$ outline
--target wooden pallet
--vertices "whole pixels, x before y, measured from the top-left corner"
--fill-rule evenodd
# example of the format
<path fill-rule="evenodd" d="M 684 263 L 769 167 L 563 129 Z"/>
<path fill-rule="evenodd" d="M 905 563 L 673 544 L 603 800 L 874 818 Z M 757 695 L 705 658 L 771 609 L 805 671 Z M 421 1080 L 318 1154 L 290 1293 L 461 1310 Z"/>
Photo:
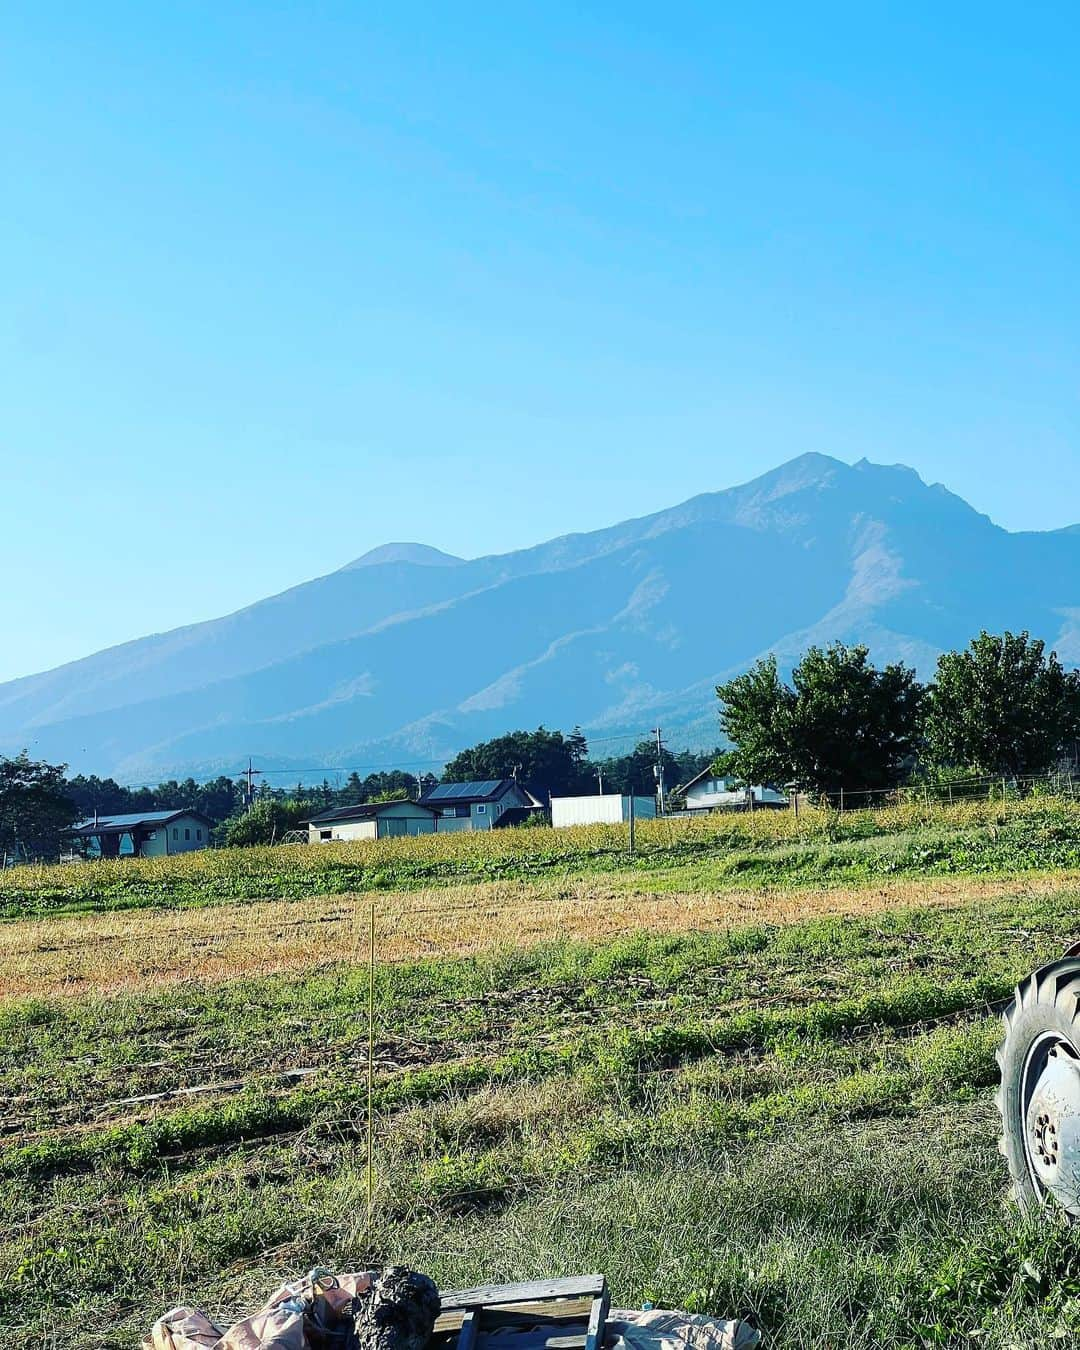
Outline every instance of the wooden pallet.
<path fill-rule="evenodd" d="M 434 1329 L 432 1344 L 440 1350 L 603 1350 L 610 1300 L 605 1278 L 598 1274 L 557 1280 L 486 1286 L 442 1293 L 442 1309 Z"/>

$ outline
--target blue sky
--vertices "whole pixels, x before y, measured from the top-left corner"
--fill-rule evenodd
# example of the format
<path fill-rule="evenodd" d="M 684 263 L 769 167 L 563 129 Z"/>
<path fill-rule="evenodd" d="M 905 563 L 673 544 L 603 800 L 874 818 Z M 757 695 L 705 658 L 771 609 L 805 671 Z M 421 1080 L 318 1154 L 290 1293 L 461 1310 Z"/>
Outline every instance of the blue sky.
<path fill-rule="evenodd" d="M 387 539 L 416 539 L 471 556 L 615 521 L 743 480 L 805 450 L 909 464 L 1012 528 L 1048 528 L 1080 520 L 1080 96 L 1076 79 L 1080 14 L 1074 5 L 612 5 L 112 4 L 37 3 L 6 5 L 0 74 L 5 209 L 0 214 L 0 375 L 5 613 L 0 678 L 32 672 L 114 642 L 224 612 L 339 565 Z"/>

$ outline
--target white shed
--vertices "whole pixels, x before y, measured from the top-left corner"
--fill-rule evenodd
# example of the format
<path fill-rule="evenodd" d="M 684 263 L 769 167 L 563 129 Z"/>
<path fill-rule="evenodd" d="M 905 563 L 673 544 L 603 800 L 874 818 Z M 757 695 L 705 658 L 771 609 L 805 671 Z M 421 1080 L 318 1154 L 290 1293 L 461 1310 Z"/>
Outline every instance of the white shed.
<path fill-rule="evenodd" d="M 650 819 L 656 817 L 656 802 L 653 796 L 631 796 L 618 794 L 601 794 L 551 799 L 552 826 L 558 827 L 599 823 L 622 823 L 629 820 L 632 800 L 635 819 Z"/>

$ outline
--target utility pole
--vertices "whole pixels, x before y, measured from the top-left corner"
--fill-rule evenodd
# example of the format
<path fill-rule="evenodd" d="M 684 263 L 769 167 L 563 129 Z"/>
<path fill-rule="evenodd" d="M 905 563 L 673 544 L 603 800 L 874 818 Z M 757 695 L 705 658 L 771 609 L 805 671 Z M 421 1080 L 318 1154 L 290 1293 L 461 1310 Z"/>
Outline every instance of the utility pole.
<path fill-rule="evenodd" d="M 652 731 L 656 738 L 656 751 L 657 755 L 656 770 L 656 777 L 658 788 L 658 799 L 659 813 L 662 817 L 665 813 L 665 799 L 663 769 L 663 752 L 664 748 L 660 726 L 659 725 Z"/>
<path fill-rule="evenodd" d="M 597 769 L 597 775 L 599 786 L 599 794 L 603 795 L 604 791 L 603 786 L 603 774 L 602 769 Z"/>
<path fill-rule="evenodd" d="M 261 775 L 263 771 L 253 769 L 252 759 L 249 755 L 249 762 L 246 770 L 242 771 L 241 776 L 246 779 L 245 798 L 245 805 L 246 809 L 250 809 L 254 801 L 254 777 Z"/>

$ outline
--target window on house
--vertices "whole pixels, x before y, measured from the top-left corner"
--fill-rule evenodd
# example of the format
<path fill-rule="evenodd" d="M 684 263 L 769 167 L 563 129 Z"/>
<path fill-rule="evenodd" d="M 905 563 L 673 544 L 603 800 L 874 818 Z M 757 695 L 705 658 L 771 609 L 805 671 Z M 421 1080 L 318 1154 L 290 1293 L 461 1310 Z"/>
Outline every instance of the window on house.
<path fill-rule="evenodd" d="M 197 841 L 202 841 L 202 831 L 201 827 L 197 827 L 196 832 L 196 837 Z"/>
<path fill-rule="evenodd" d="M 185 828 L 185 841 L 190 841 L 191 835 L 190 828 Z"/>
<path fill-rule="evenodd" d="M 485 804 L 478 804 L 476 808 L 478 814 L 485 814 L 487 809 Z"/>
<path fill-rule="evenodd" d="M 329 829 L 321 829 L 319 832 L 319 837 L 320 841 L 330 841 L 332 838 L 332 831 Z"/>
<path fill-rule="evenodd" d="M 174 841 L 178 840 L 179 836 L 179 831 L 177 827 L 173 827 L 172 836 Z"/>

